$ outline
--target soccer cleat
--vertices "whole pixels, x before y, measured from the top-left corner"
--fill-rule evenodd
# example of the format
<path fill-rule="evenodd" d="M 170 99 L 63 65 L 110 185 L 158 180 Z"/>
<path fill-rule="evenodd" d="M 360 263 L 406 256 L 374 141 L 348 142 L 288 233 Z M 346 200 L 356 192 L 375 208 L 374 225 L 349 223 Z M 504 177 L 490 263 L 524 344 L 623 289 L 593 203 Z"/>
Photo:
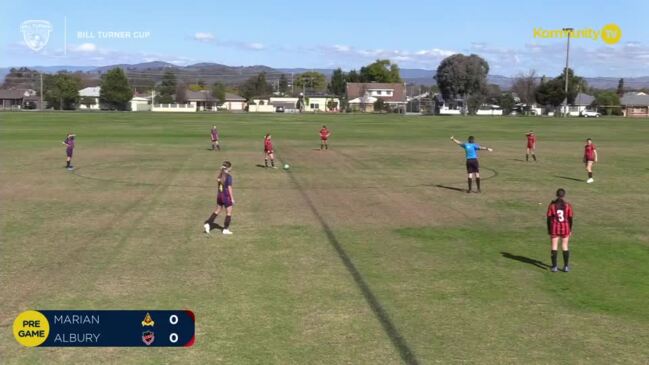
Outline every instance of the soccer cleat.
<path fill-rule="evenodd" d="M 558 267 L 555 266 L 551 268 L 551 272 L 558 272 Z"/>
<path fill-rule="evenodd" d="M 233 234 L 229 229 L 225 229 L 221 232 L 225 235 L 231 235 Z"/>
<path fill-rule="evenodd" d="M 592 178 L 588 178 L 586 182 L 589 184 L 594 182 L 594 179 Z"/>
<path fill-rule="evenodd" d="M 204 230 L 205 233 L 209 234 L 210 232 L 210 225 L 209 223 L 205 223 L 203 226 Z"/>
<path fill-rule="evenodd" d="M 566 265 L 565 267 L 564 265 L 563 271 L 566 272 L 570 272 L 570 269 L 568 265 Z"/>

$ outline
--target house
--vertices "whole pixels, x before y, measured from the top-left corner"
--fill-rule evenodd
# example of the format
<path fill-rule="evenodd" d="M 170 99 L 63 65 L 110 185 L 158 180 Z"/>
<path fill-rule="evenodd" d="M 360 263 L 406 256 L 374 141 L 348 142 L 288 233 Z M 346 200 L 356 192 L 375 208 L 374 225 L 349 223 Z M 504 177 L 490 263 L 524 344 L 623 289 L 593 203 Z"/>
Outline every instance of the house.
<path fill-rule="evenodd" d="M 476 115 L 489 116 L 502 116 L 503 114 L 503 110 L 499 105 L 487 104 L 482 104 L 476 112 Z"/>
<path fill-rule="evenodd" d="M 581 116 L 583 112 L 589 110 L 592 104 L 596 99 L 592 96 L 581 92 L 576 95 L 573 105 L 568 106 L 567 114 L 570 116 Z M 561 108 L 562 113 L 566 114 L 565 106 L 564 106 L 566 102 L 565 98 Z"/>
<path fill-rule="evenodd" d="M 40 105 L 40 99 L 35 90 L 31 89 L 0 89 L 0 110 L 9 110 L 32 109 L 37 109 Z"/>
<path fill-rule="evenodd" d="M 359 111 L 370 112 L 374 111 L 374 104 L 377 100 L 381 99 L 390 109 L 394 110 L 405 111 L 406 101 L 406 91 L 405 84 L 401 83 L 378 83 L 372 82 L 370 83 L 347 83 L 346 88 L 347 100 L 352 111 Z"/>
<path fill-rule="evenodd" d="M 281 108 L 284 112 L 291 113 L 295 113 L 299 112 L 298 106 L 299 97 L 273 96 L 269 100 L 272 105 L 277 109 Z"/>
<path fill-rule="evenodd" d="M 276 112 L 276 107 L 270 103 L 270 99 L 256 98 L 252 98 L 248 103 L 247 108 L 248 106 L 248 112 Z"/>
<path fill-rule="evenodd" d="M 130 101 L 130 111 L 151 111 L 151 101 L 152 97 L 150 95 L 134 93 L 133 97 Z"/>
<path fill-rule="evenodd" d="M 305 100 L 304 109 L 305 112 L 338 112 L 340 109 L 340 100 L 336 96 L 328 95 L 321 95 L 316 94 L 305 96 Z"/>
<path fill-rule="evenodd" d="M 622 107 L 622 112 L 625 117 L 649 117 L 649 94 L 642 92 L 626 92 L 620 99 L 620 103 Z"/>
<path fill-rule="evenodd" d="M 241 111 L 245 110 L 246 99 L 238 95 L 230 93 L 226 93 L 224 102 L 217 108 L 232 111 Z"/>
<path fill-rule="evenodd" d="M 79 90 L 80 101 L 79 105 L 79 109 L 96 110 L 100 110 L 100 104 L 99 100 L 101 87 L 97 86 L 98 87 L 87 87 L 83 89 Z"/>
<path fill-rule="evenodd" d="M 194 105 L 197 111 L 201 111 L 212 110 L 216 111 L 218 100 L 212 96 L 211 91 L 207 90 L 191 91 L 193 90 L 185 90 L 185 100 L 190 104 Z"/>

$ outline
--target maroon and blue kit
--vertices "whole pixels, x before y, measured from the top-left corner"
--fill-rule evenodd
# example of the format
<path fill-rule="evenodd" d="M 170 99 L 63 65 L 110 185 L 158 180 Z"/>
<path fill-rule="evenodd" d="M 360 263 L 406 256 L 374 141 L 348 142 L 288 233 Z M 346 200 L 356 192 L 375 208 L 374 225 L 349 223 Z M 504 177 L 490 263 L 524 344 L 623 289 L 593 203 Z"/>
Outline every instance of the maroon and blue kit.
<path fill-rule="evenodd" d="M 214 129 L 211 129 L 211 141 L 214 142 L 218 141 L 219 139 L 219 135 L 218 130 Z"/>
<path fill-rule="evenodd" d="M 66 149 L 66 153 L 67 157 L 72 157 L 75 144 L 74 137 L 70 136 L 65 139 L 64 142 L 65 143 L 67 147 Z"/>
<path fill-rule="evenodd" d="M 217 203 L 218 206 L 230 207 L 233 205 L 231 196 L 229 191 L 229 187 L 232 186 L 232 182 L 233 180 L 231 175 L 227 174 L 226 175 L 224 180 L 219 180 L 218 186 Z"/>

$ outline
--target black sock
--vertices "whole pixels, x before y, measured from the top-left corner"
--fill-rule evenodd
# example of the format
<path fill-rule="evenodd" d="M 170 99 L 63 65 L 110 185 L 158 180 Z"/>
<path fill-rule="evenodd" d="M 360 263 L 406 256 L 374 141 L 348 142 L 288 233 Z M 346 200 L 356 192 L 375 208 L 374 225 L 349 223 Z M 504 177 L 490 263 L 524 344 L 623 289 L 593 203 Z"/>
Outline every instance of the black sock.
<path fill-rule="evenodd" d="M 265 166 L 268 167 L 268 159 L 266 158 L 264 159 L 265 163 Z"/>
<path fill-rule="evenodd" d="M 320 147 L 321 150 L 324 149 L 324 145 L 322 143 Z"/>
<path fill-rule="evenodd" d="M 552 267 L 556 267 L 557 265 L 557 250 L 551 250 L 551 257 Z"/>
<path fill-rule="evenodd" d="M 591 178 L 592 178 L 593 174 L 592 172 L 588 172 L 588 177 Z"/>
<path fill-rule="evenodd" d="M 213 224 L 213 223 L 217 216 L 217 214 L 213 212 L 209 218 L 204 222 L 207 224 Z"/>
<path fill-rule="evenodd" d="M 472 179 L 470 178 L 468 178 L 468 191 L 471 191 L 472 189 Z"/>
<path fill-rule="evenodd" d="M 535 162 L 536 160 L 537 162 L 537 159 L 535 155 L 536 154 L 532 154 L 532 156 Z"/>
<path fill-rule="evenodd" d="M 221 147 L 220 149 L 220 145 L 217 145 L 217 150 L 219 150 L 220 152 Z"/>
<path fill-rule="evenodd" d="M 529 154 L 526 154 L 526 161 L 529 161 Z"/>
<path fill-rule="evenodd" d="M 275 166 L 274 163 L 274 159 L 271 159 L 271 166 L 274 167 Z"/>
<path fill-rule="evenodd" d="M 570 254 L 569 250 L 566 250 L 562 252 L 563 254 L 564 266 L 568 266 L 569 264 L 569 258 Z"/>
<path fill-rule="evenodd" d="M 329 145 L 325 144 L 325 149 L 328 150 L 328 146 Z"/>
<path fill-rule="evenodd" d="M 480 179 L 478 176 L 476 179 L 476 183 L 478 191 L 480 191 L 481 190 L 480 185 Z"/>
<path fill-rule="evenodd" d="M 69 161 L 66 161 L 66 167 L 70 167 L 71 161 L 67 160 Z"/>
<path fill-rule="evenodd" d="M 231 221 L 231 216 L 226 216 L 224 222 L 224 229 L 228 229 L 230 225 Z"/>

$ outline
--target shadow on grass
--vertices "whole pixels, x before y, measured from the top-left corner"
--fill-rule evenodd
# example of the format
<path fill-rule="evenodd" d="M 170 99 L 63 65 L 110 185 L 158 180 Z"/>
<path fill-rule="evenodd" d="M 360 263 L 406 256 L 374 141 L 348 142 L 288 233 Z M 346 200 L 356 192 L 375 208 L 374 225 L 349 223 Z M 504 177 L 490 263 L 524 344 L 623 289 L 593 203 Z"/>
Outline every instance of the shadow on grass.
<path fill-rule="evenodd" d="M 261 164 L 257 164 L 254 166 L 261 168 L 267 168 L 267 166 Z"/>
<path fill-rule="evenodd" d="M 438 184 L 437 184 L 433 186 L 435 186 L 436 187 L 451 190 L 461 192 L 466 192 L 466 189 L 465 189 L 454 187 Z"/>
<path fill-rule="evenodd" d="M 513 254 L 506 252 L 501 252 L 502 257 L 513 260 L 532 265 L 542 269 L 546 270 L 550 268 L 550 265 L 548 265 L 538 260 L 529 258 L 524 256 L 513 255 Z"/>
<path fill-rule="evenodd" d="M 564 176 L 554 175 L 554 177 L 563 179 L 575 181 L 580 182 L 585 182 L 585 180 L 571 177 Z"/>

